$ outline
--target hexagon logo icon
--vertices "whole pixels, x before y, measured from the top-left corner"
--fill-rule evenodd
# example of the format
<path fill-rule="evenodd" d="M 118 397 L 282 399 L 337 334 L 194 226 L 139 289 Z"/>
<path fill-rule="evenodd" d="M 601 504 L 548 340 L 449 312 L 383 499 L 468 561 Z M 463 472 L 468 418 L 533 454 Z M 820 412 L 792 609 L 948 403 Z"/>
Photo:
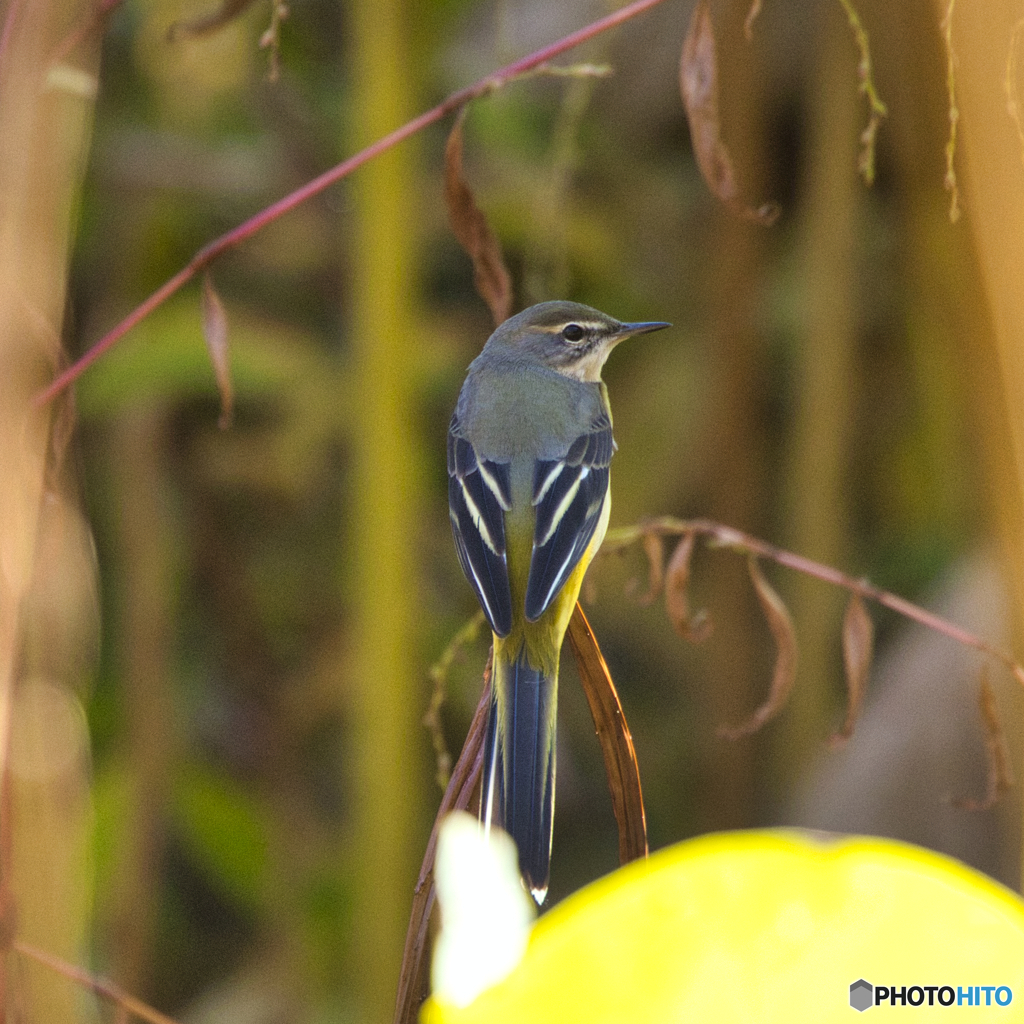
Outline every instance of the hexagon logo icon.
<path fill-rule="evenodd" d="M 873 1005 L 873 988 L 871 984 L 863 979 L 859 979 L 850 985 L 850 1006 L 860 1012 L 865 1011 Z"/>

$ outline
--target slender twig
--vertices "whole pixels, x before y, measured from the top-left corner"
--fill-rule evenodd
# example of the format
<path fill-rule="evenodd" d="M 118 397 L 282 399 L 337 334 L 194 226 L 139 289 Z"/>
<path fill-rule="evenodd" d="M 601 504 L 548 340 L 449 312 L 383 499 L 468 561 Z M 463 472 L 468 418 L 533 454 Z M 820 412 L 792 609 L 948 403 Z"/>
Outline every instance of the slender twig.
<path fill-rule="evenodd" d="M 492 648 L 484 670 L 481 696 L 465 742 L 440 805 L 426 849 L 414 892 L 397 992 L 394 1024 L 415 1024 L 419 1016 L 419 1009 L 429 990 L 428 948 L 430 919 L 436 900 L 433 872 L 438 833 L 442 820 L 454 809 L 464 810 L 469 806 L 482 774 L 484 738 L 491 701 L 490 685 L 493 653 Z"/>
<path fill-rule="evenodd" d="M 113 1003 L 127 1013 L 150 1024 L 178 1024 L 174 1020 L 120 989 L 112 983 L 95 977 L 84 970 L 19 940 L 12 942 L 12 948 L 23 956 L 30 958 Z"/>
<path fill-rule="evenodd" d="M 834 568 L 778 547 L 732 527 L 705 519 L 683 520 L 672 517 L 661 517 L 632 526 L 608 531 L 601 552 L 610 553 L 638 542 L 645 533 L 655 532 L 664 535 L 697 534 L 710 537 L 713 546 L 730 548 L 769 559 L 779 564 L 834 585 L 873 601 L 1000 662 L 1024 685 L 1024 667 L 1010 654 L 951 622 L 903 598 L 877 587 L 865 580 L 858 580 Z"/>
<path fill-rule="evenodd" d="M 959 194 L 955 165 L 955 159 L 959 113 L 956 95 L 956 82 L 955 73 L 956 61 L 952 38 L 952 28 L 955 0 L 948 0 L 946 12 L 940 24 L 942 30 L 947 62 L 946 78 L 948 105 L 949 134 L 945 149 L 946 161 L 945 187 L 951 194 L 949 216 L 951 223 L 955 223 L 960 217 Z"/>
<path fill-rule="evenodd" d="M 870 114 L 868 123 L 861 135 L 862 151 L 858 164 L 858 168 L 868 186 L 873 183 L 875 174 L 875 143 L 877 131 L 881 118 L 886 117 L 888 111 L 878 94 L 874 83 L 868 33 L 864 28 L 852 0 L 839 0 L 846 14 L 860 53 L 860 61 L 858 66 L 859 90 L 868 100 Z"/>
<path fill-rule="evenodd" d="M 458 631 L 437 660 L 427 672 L 433 686 L 428 710 L 424 716 L 423 723 L 430 732 L 437 764 L 436 778 L 442 792 L 446 790 L 450 779 L 451 759 L 444 736 L 440 713 L 441 708 L 446 698 L 447 681 L 452 665 L 466 647 L 474 642 L 480 634 L 485 619 L 482 611 L 478 610 Z"/>
<path fill-rule="evenodd" d="M 199 250 L 187 265 L 163 285 L 82 356 L 34 397 L 36 406 L 46 404 L 67 387 L 139 322 L 187 283 L 224 251 L 249 238 L 261 229 L 401 142 L 473 100 L 485 96 L 569 50 L 659 4 L 664 0 L 636 0 L 630 4 L 510 64 L 467 87 L 453 93 L 440 103 L 263 210 Z"/>

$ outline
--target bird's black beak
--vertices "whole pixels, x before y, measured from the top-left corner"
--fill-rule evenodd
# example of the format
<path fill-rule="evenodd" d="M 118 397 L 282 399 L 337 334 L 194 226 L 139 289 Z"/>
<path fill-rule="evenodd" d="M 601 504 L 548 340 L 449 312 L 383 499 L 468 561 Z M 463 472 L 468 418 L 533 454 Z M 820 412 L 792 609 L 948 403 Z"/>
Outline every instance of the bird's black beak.
<path fill-rule="evenodd" d="M 656 331 L 673 326 L 667 322 L 637 322 L 635 323 L 622 323 L 614 336 L 617 342 L 632 336 Z"/>

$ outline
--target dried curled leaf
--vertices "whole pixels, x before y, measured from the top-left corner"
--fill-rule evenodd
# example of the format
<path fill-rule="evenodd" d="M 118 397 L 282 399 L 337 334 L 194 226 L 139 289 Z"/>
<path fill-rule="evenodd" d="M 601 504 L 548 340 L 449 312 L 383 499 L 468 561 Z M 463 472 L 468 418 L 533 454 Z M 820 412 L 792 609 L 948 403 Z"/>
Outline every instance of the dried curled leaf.
<path fill-rule="evenodd" d="M 979 710 L 985 735 L 986 756 L 988 765 L 986 795 L 981 801 L 968 798 L 952 799 L 952 804 L 961 809 L 972 811 L 988 810 L 995 806 L 999 799 L 1013 784 L 1009 754 L 1004 733 L 999 718 L 995 695 L 989 682 L 986 668 L 982 665 L 979 694 Z"/>
<path fill-rule="evenodd" d="M 795 631 L 788 610 L 778 595 L 763 577 L 755 558 L 751 556 L 748 562 L 750 575 L 755 591 L 776 643 L 777 653 L 773 677 L 767 699 L 747 721 L 736 727 L 719 727 L 719 736 L 729 739 L 736 739 L 756 732 L 785 706 L 795 680 L 797 664 L 797 647 Z"/>
<path fill-rule="evenodd" d="M 457 238 L 473 260 L 475 287 L 490 309 L 495 324 L 500 324 L 510 315 L 512 306 L 512 286 L 511 277 L 505 265 L 500 244 L 483 213 L 477 205 L 463 174 L 462 164 L 464 108 L 458 116 L 447 141 L 445 151 L 444 194 L 451 226 Z"/>
<path fill-rule="evenodd" d="M 838 745 L 849 739 L 853 732 L 857 720 L 870 673 L 873 655 L 874 627 L 861 598 L 857 593 L 852 593 L 845 612 L 842 631 L 843 654 L 848 697 L 847 714 L 842 727 L 831 739 L 832 745 Z"/>
<path fill-rule="evenodd" d="M 688 592 L 688 584 L 690 576 L 690 563 L 695 541 L 695 534 L 687 531 L 678 543 L 666 570 L 664 587 L 666 611 L 671 622 L 676 631 L 687 640 L 698 643 L 706 639 L 712 633 L 712 624 L 705 611 L 701 610 L 691 615 L 689 607 Z"/>
<path fill-rule="evenodd" d="M 715 38 L 708 0 L 700 0 L 693 12 L 680 59 L 680 88 L 696 160 L 703 177 L 714 195 L 741 216 L 769 226 L 779 215 L 778 204 L 768 203 L 757 209 L 747 207 L 741 202 L 731 156 L 722 138 L 718 99 L 718 74 Z"/>
<path fill-rule="evenodd" d="M 664 538 L 658 533 L 650 530 L 642 535 L 642 545 L 649 564 L 649 578 L 647 591 L 637 598 L 639 604 L 646 606 L 652 604 L 661 593 L 664 580 Z"/>
<path fill-rule="evenodd" d="M 214 370 L 221 401 L 221 414 L 218 424 L 221 429 L 227 429 L 232 422 L 234 397 L 230 366 L 227 317 L 222 303 L 212 284 L 211 276 L 207 273 L 204 277 L 201 306 L 203 332 Z"/>
<path fill-rule="evenodd" d="M 180 38 L 198 38 L 212 33 L 225 26 L 238 17 L 252 4 L 254 0 L 224 0 L 219 8 L 209 13 L 192 20 L 178 21 L 172 24 L 166 33 L 168 41 L 173 42 Z"/>

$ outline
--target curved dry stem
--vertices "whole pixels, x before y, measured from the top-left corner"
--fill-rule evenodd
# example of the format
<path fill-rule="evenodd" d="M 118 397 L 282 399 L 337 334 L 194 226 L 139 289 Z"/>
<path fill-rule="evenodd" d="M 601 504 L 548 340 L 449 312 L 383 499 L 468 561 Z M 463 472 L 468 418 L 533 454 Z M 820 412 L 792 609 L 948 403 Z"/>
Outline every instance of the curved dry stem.
<path fill-rule="evenodd" d="M 941 24 L 947 64 L 946 77 L 948 104 L 949 136 L 945 147 L 946 171 L 944 186 L 951 194 L 949 216 L 951 223 L 955 223 L 960 217 L 959 192 L 955 166 L 955 158 L 959 112 L 956 96 L 955 57 L 952 40 L 952 23 L 955 4 L 956 0 L 948 0 L 946 12 Z"/>
<path fill-rule="evenodd" d="M 438 810 L 415 887 L 397 991 L 394 1024 L 416 1024 L 419 1009 L 429 990 L 429 943 L 430 920 L 436 900 L 433 872 L 438 832 L 442 821 L 452 810 L 465 810 L 471 802 L 482 775 L 484 739 L 491 699 L 492 648 L 484 670 L 481 696 L 465 742 Z"/>
<path fill-rule="evenodd" d="M 431 699 L 423 720 L 430 733 L 437 765 L 436 779 L 442 791 L 446 790 L 451 776 L 451 756 L 444 737 L 440 714 L 441 708 L 446 698 L 447 683 L 452 664 L 462 654 L 463 650 L 478 639 L 485 621 L 483 611 L 479 609 L 457 632 L 428 672 L 432 685 Z"/>
<path fill-rule="evenodd" d="M 174 1019 L 158 1011 L 109 982 L 95 977 L 87 972 L 44 951 L 38 949 L 19 940 L 12 942 L 12 948 L 21 955 L 33 960 L 115 1004 L 118 1008 L 133 1017 L 146 1021 L 150 1024 L 178 1024 Z"/>
<path fill-rule="evenodd" d="M 1024 687 L 1024 667 L 1009 653 L 955 624 L 903 598 L 877 587 L 863 579 L 858 580 L 837 569 L 778 547 L 735 528 L 705 519 L 683 520 L 672 517 L 661 517 L 627 527 L 609 530 L 600 553 L 609 554 L 640 542 L 644 535 L 651 532 L 669 536 L 680 536 L 690 533 L 708 537 L 710 546 L 726 548 L 772 560 L 776 563 L 842 588 L 865 599 L 873 601 L 1000 662 L 1009 670 L 1020 684 Z"/>
<path fill-rule="evenodd" d="M 882 118 L 887 116 L 887 108 L 878 95 L 874 82 L 868 32 L 864 29 L 852 0 L 840 0 L 848 19 L 849 24 L 860 52 L 860 60 L 858 65 L 859 89 L 867 98 L 869 105 L 869 121 L 861 135 L 862 150 L 858 164 L 858 168 L 867 185 L 873 184 L 875 173 L 875 144 L 878 127 Z"/>

